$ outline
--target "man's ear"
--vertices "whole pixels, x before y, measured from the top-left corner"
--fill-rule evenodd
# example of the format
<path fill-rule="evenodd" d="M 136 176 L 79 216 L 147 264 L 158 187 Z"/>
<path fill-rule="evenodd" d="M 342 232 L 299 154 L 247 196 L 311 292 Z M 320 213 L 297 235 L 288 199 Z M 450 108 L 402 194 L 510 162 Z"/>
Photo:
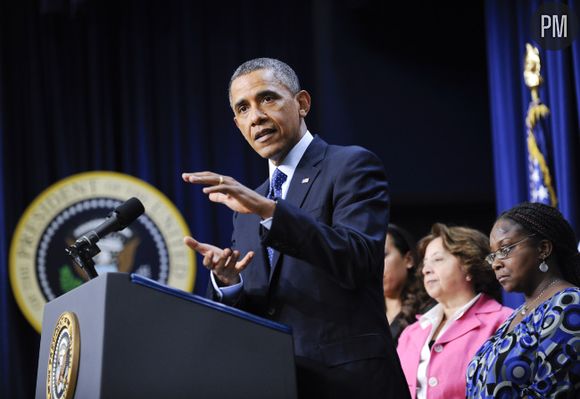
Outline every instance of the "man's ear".
<path fill-rule="evenodd" d="M 238 123 L 237 118 L 235 115 L 233 118 L 234 122 L 239 130 L 239 128 L 240 128 Z"/>
<path fill-rule="evenodd" d="M 310 95 L 307 91 L 303 90 L 301 90 L 301 91 L 297 93 L 295 97 L 298 102 L 299 108 L 299 113 L 300 117 L 305 118 L 309 112 L 311 104 L 311 99 Z"/>

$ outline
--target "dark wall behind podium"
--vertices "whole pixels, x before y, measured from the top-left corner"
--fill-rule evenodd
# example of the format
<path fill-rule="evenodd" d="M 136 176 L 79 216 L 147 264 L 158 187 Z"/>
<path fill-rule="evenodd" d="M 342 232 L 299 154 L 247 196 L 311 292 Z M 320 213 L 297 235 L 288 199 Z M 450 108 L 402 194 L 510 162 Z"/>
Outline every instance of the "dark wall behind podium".
<path fill-rule="evenodd" d="M 488 232 L 495 213 L 488 111 L 483 5 L 481 1 L 452 4 L 353 0 L 335 1 L 247 2 L 170 0 L 112 1 L 81 0 L 5 1 L 0 1 L 0 269 L 0 397 L 29 397 L 33 396 L 39 337 L 22 316 L 13 299 L 8 280 L 8 250 L 14 227 L 28 204 L 45 188 L 68 175 L 90 170 L 114 170 L 140 177 L 163 191 L 184 214 L 194 237 L 221 245 L 228 245 L 231 225 L 231 212 L 208 202 L 199 188 L 183 184 L 179 176 L 182 171 L 213 170 L 236 178 L 250 186 L 256 186 L 267 177 L 266 162 L 255 155 L 234 126 L 226 95 L 229 77 L 238 64 L 252 57 L 266 56 L 279 58 L 292 65 L 313 97 L 313 109 L 307 120 L 310 130 L 332 143 L 363 145 L 378 154 L 384 162 L 391 184 L 392 220 L 411 229 L 418 236 L 425 234 L 434 221 L 472 225 Z M 195 290 L 202 293 L 207 282 L 207 272 L 199 270 Z"/>

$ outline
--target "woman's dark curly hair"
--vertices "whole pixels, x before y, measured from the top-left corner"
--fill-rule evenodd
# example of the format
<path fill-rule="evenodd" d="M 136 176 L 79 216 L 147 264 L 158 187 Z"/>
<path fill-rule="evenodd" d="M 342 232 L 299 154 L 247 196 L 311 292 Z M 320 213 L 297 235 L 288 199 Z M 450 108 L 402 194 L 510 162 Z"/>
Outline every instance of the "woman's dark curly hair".
<path fill-rule="evenodd" d="M 401 314 L 404 321 L 402 324 L 403 328 L 416 321 L 416 315 L 423 313 L 436 303 L 431 299 L 426 292 L 422 280 L 418 276 L 416 272 L 418 264 L 418 257 L 414 240 L 410 234 L 404 229 L 392 224 L 388 224 L 387 233 L 392 239 L 393 244 L 403 257 L 409 252 L 412 259 L 413 266 L 407 270 L 407 276 L 401 292 Z"/>
<path fill-rule="evenodd" d="M 554 263 L 558 266 L 564 279 L 577 286 L 580 286 L 580 255 L 578 251 L 578 242 L 575 234 L 571 226 L 558 209 L 551 206 L 539 203 L 524 202 L 501 214 L 497 220 L 509 219 L 519 225 L 526 233 L 536 235 L 532 238 L 537 242 L 543 240 L 547 240 L 552 243 L 553 249 L 552 253 L 548 259 L 552 258 Z"/>
<path fill-rule="evenodd" d="M 486 255 L 490 252 L 489 238 L 478 230 L 466 227 L 449 227 L 441 223 L 435 223 L 432 227 L 430 234 L 421 239 L 418 245 L 418 252 L 423 260 L 428 244 L 439 237 L 442 239 L 443 247 L 454 256 L 460 259 L 463 265 L 463 269 L 471 278 L 471 282 L 476 293 L 484 293 L 501 303 L 501 287 L 495 276 L 493 270 L 485 260 Z M 417 273 L 421 274 L 422 264 Z"/>

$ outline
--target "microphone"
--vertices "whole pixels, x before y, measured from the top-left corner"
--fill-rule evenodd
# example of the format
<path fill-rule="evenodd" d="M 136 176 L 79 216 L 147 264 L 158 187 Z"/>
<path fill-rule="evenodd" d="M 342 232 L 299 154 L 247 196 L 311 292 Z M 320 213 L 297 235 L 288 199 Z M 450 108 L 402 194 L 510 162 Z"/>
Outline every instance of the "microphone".
<path fill-rule="evenodd" d="M 133 197 L 128 200 L 116 208 L 108 215 L 106 220 L 97 227 L 76 240 L 75 245 L 95 245 L 100 239 L 113 232 L 122 230 L 144 213 L 144 207 L 140 200 L 134 197 Z"/>
<path fill-rule="evenodd" d="M 133 197 L 128 200 L 116 208 L 108 215 L 106 220 L 97 227 L 76 240 L 74 244 L 66 248 L 66 252 L 80 268 L 84 270 L 90 280 L 98 276 L 94 267 L 94 261 L 91 259 L 101 251 L 96 244 L 100 239 L 113 232 L 122 230 L 143 214 L 145 210 L 143 205 L 137 198 Z"/>

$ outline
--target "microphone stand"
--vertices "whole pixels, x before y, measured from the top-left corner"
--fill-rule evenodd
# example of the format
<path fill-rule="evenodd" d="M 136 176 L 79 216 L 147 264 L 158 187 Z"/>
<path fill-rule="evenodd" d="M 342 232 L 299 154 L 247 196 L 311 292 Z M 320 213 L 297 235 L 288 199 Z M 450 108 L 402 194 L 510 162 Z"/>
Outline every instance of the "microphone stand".
<path fill-rule="evenodd" d="M 81 269 L 83 269 L 89 280 L 98 277 L 98 275 L 95 269 L 95 264 L 92 258 L 101 252 L 99 247 L 84 236 L 72 245 L 65 249 L 66 252 Z"/>

